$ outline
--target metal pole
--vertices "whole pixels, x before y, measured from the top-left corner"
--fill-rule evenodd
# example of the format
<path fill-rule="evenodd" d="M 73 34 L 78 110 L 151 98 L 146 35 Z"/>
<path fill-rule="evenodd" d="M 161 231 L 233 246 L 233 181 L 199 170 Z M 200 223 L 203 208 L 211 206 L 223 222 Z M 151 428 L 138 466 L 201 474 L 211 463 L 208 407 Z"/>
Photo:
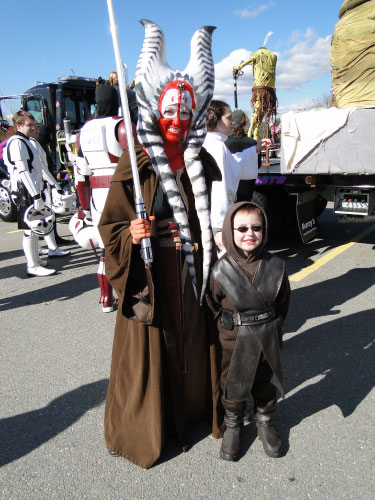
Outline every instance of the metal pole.
<path fill-rule="evenodd" d="M 118 79 L 121 100 L 121 104 L 123 112 L 130 160 L 134 185 L 135 197 L 135 205 L 136 213 L 138 218 L 147 219 L 147 215 L 144 202 L 141 191 L 134 145 L 134 141 L 133 136 L 126 89 L 126 84 L 124 68 L 122 62 L 119 45 L 117 26 L 115 18 L 112 0 L 107 0 L 113 45 L 114 49 Z M 147 268 L 151 264 L 153 259 L 152 252 L 151 243 L 149 238 L 144 238 L 141 243 L 141 254 Z"/>
<path fill-rule="evenodd" d="M 234 101 L 235 109 L 238 109 L 237 91 L 237 75 L 233 75 L 234 83 Z"/>

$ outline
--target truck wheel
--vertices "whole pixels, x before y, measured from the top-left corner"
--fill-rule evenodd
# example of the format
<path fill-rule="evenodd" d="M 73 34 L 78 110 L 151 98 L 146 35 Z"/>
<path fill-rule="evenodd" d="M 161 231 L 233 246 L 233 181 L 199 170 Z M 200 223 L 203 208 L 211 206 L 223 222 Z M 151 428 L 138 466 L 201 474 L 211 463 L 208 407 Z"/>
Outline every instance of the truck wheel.
<path fill-rule="evenodd" d="M 280 234 L 282 230 L 284 223 L 284 203 L 283 196 L 271 189 L 268 193 L 264 192 L 254 191 L 251 202 L 252 201 L 262 207 L 265 211 L 267 216 L 268 222 L 269 234 L 272 236 L 276 236 Z"/>
<path fill-rule="evenodd" d="M 319 195 L 317 195 L 316 202 L 316 216 L 319 217 L 324 211 L 328 203 L 326 199 Z"/>
<path fill-rule="evenodd" d="M 0 219 L 6 222 L 14 222 L 17 217 L 17 210 L 11 198 L 9 190 L 0 184 Z"/>

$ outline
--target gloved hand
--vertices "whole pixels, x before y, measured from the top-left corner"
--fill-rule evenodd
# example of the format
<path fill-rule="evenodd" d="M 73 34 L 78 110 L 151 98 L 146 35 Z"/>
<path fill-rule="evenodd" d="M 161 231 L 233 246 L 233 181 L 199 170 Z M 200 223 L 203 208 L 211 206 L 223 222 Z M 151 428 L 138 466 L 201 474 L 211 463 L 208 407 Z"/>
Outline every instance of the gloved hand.
<path fill-rule="evenodd" d="M 36 210 L 40 210 L 44 208 L 45 204 L 42 198 L 41 198 L 34 200 L 34 204 L 33 202 L 34 208 Z"/>
<path fill-rule="evenodd" d="M 13 202 L 16 206 L 18 206 L 20 199 L 19 201 L 18 193 L 13 191 L 11 193 L 11 198 Z"/>

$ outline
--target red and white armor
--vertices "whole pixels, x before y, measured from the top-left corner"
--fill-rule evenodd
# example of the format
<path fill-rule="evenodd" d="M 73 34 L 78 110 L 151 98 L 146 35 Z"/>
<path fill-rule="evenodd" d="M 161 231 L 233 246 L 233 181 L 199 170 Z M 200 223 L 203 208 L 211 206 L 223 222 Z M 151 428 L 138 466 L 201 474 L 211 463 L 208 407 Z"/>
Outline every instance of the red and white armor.
<path fill-rule="evenodd" d="M 78 140 L 79 146 L 83 156 L 75 157 L 74 164 L 75 181 L 81 204 L 81 212 L 72 217 L 69 227 L 77 243 L 83 248 L 96 248 L 105 249 L 97 228 L 107 197 L 111 179 L 123 150 L 127 148 L 126 134 L 123 119 L 117 117 L 96 118 L 86 123 L 81 129 Z M 100 302 L 105 313 L 113 310 L 113 300 L 112 291 L 105 275 L 104 257 L 102 256 L 100 262 L 98 273 L 101 295 Z"/>

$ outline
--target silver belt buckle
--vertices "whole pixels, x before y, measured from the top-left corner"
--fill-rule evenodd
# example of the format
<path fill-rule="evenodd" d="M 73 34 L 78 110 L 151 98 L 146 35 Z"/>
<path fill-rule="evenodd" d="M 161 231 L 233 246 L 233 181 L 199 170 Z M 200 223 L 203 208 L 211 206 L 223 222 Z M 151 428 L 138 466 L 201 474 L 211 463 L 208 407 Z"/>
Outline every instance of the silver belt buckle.
<path fill-rule="evenodd" d="M 269 317 L 269 313 L 268 312 L 266 313 L 261 314 L 256 317 L 256 321 L 261 321 L 259 320 L 267 319 Z"/>
<path fill-rule="evenodd" d="M 241 326 L 242 322 L 241 324 L 241 317 L 240 313 L 236 312 L 232 314 L 234 315 L 233 316 L 234 324 L 240 326 Z"/>

